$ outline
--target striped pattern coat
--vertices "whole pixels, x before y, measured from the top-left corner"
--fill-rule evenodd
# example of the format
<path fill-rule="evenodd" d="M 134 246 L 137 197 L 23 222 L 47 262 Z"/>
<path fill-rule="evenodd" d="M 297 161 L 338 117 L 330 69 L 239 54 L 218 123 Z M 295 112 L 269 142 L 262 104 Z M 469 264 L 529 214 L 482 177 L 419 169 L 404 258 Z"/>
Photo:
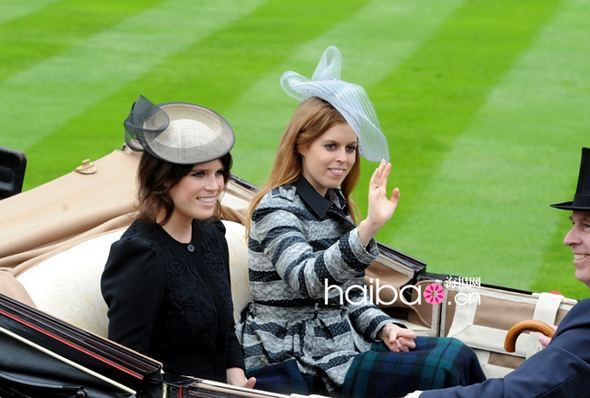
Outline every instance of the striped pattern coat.
<path fill-rule="evenodd" d="M 347 210 L 345 201 L 340 191 L 330 189 L 324 199 L 302 178 L 292 185 L 287 185 L 274 189 L 264 196 L 253 214 L 249 242 L 249 280 L 254 300 L 242 315 L 242 323 L 237 330 L 244 348 L 246 369 L 253 370 L 295 358 L 302 374 L 321 377 L 328 391 L 333 391 L 341 386 L 355 356 L 369 350 L 381 327 L 393 320 L 374 305 L 366 301 L 360 287 L 364 285 L 364 270 L 379 252 L 373 240 L 366 250 L 360 242 L 357 230 Z M 349 288 L 348 300 L 340 298 L 340 291 L 345 292 Z M 335 287 L 328 289 L 330 297 L 326 297 L 326 285 Z"/>

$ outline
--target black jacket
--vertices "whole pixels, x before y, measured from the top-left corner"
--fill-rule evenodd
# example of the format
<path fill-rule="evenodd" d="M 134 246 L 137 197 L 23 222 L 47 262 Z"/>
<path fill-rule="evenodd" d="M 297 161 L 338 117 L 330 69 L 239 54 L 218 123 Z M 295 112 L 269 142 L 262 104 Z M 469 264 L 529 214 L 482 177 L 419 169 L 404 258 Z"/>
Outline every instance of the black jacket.
<path fill-rule="evenodd" d="M 183 244 L 173 239 L 158 225 L 135 221 L 117 242 L 113 243 L 101 281 L 102 294 L 109 308 L 109 338 L 126 346 L 162 362 L 166 372 L 222 381 L 226 381 L 225 369 L 231 367 L 244 367 L 242 350 L 235 336 L 229 276 L 229 258 L 224 225 L 220 222 L 205 222 L 193 221 L 193 231 L 191 244 Z"/>

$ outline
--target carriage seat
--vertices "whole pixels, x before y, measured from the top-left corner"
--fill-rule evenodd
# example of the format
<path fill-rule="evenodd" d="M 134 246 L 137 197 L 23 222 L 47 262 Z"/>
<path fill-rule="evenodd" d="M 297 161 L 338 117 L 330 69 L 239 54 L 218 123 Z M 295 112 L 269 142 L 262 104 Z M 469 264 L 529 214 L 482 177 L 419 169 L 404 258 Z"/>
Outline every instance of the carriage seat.
<path fill-rule="evenodd" d="M 111 244 L 120 238 L 125 229 L 120 229 L 85 241 L 53 256 L 19 274 L 16 278 L 24 287 L 37 308 L 71 324 L 106 338 L 108 328 L 107 307 L 100 290 L 100 278 L 109 253 Z M 235 222 L 223 221 L 226 228 L 226 238 L 228 242 L 230 259 L 231 287 L 234 306 L 234 319 L 238 319 L 240 311 L 251 299 L 248 280 L 248 253 L 246 244 L 244 226 Z"/>

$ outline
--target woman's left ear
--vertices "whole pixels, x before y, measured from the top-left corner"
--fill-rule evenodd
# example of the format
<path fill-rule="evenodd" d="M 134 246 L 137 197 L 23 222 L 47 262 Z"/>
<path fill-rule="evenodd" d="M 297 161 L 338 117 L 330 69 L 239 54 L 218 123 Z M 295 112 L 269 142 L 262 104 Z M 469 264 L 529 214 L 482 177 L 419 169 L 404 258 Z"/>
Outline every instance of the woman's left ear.
<path fill-rule="evenodd" d="M 303 157 L 305 157 L 308 151 L 308 148 L 306 147 L 299 147 L 298 145 L 297 149 L 297 153 Z"/>

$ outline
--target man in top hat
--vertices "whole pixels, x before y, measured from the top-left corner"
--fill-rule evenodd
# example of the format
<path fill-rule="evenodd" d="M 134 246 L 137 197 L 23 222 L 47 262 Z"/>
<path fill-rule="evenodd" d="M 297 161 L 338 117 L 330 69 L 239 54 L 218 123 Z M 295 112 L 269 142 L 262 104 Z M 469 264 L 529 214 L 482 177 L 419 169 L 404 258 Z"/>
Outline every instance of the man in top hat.
<path fill-rule="evenodd" d="M 490 379 L 480 383 L 467 386 L 411 393 L 407 397 L 431 398 L 437 397 L 465 398 L 472 397 L 483 398 L 516 397 L 520 398 L 537 397 L 590 397 L 590 389 L 588 385 L 590 378 L 590 299 L 584 299 L 574 306 L 562 321 L 547 347 L 527 360 L 519 367 L 504 378 Z M 583 148 L 577 187 L 573 201 L 550 205 L 555 208 L 573 211 L 569 218 L 573 225 L 564 238 L 564 244 L 572 248 L 576 279 L 590 287 L 590 148 Z"/>

